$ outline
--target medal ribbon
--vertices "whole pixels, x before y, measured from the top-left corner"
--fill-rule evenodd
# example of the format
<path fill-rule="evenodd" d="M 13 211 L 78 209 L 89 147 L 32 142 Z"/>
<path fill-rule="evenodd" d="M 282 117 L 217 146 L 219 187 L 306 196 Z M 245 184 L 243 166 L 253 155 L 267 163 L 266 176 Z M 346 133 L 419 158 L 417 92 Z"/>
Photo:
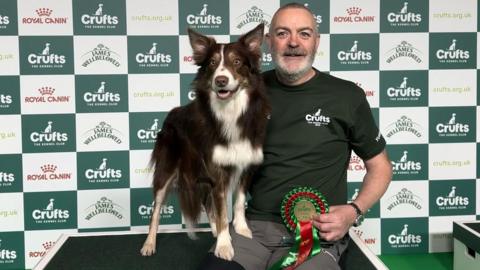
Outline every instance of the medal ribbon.
<path fill-rule="evenodd" d="M 314 190 L 309 188 L 296 188 L 293 191 L 286 195 L 282 204 L 282 216 L 284 217 L 284 221 L 289 229 L 295 229 L 295 242 L 292 247 L 286 255 L 269 268 L 269 270 L 293 270 L 301 264 L 321 251 L 320 240 L 318 230 L 313 225 L 313 221 L 311 220 L 298 221 L 294 215 L 292 209 L 296 203 L 303 200 L 307 200 L 313 203 L 314 201 L 317 213 L 324 213 L 328 212 L 328 206 L 323 196 Z"/>

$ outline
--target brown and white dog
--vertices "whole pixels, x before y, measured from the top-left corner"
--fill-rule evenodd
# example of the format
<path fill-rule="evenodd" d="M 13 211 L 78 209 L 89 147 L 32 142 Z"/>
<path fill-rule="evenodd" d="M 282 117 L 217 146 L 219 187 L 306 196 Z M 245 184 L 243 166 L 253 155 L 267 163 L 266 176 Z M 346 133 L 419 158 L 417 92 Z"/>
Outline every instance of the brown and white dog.
<path fill-rule="evenodd" d="M 190 228 L 198 220 L 203 205 L 209 219 L 213 234 L 217 237 L 215 256 L 231 261 L 234 254 L 228 225 L 227 208 L 227 195 L 229 188 L 235 187 L 235 198 L 233 224 L 236 232 L 250 238 L 252 234 L 246 223 L 244 207 L 247 189 L 255 167 L 263 161 L 262 146 L 270 110 L 259 68 L 264 25 L 262 24 L 239 38 L 237 42 L 226 44 L 219 44 L 212 38 L 204 36 L 189 29 L 188 33 L 195 63 L 199 68 L 193 84 L 196 92 L 196 99 L 186 106 L 178 107 L 170 111 L 163 124 L 162 130 L 158 133 L 152 157 L 155 168 L 153 182 L 155 202 L 148 235 L 140 254 L 146 256 L 152 255 L 156 249 L 156 237 L 160 208 L 169 189 L 174 185 L 178 195 L 182 212 Z"/>

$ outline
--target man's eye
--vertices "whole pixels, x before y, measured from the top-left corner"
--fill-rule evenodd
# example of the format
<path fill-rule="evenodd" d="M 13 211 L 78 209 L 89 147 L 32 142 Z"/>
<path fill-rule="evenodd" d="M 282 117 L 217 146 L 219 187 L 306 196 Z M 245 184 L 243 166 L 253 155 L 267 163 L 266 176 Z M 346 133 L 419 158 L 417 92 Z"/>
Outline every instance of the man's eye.
<path fill-rule="evenodd" d="M 287 36 L 287 32 L 281 31 L 283 32 L 278 32 L 277 35 L 279 37 L 283 37 Z"/>
<path fill-rule="evenodd" d="M 302 38 L 307 38 L 311 37 L 311 34 L 307 32 L 301 32 L 300 35 Z"/>

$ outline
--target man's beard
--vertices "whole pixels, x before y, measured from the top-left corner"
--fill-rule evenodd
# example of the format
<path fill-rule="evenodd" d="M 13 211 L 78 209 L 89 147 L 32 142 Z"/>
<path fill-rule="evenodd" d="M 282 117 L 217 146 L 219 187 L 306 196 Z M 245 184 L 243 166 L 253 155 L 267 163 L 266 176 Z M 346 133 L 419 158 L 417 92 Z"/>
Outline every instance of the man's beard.
<path fill-rule="evenodd" d="M 315 56 L 316 52 L 314 49 L 309 56 L 307 51 L 297 48 L 289 49 L 282 53 L 279 57 L 278 52 L 274 51 L 273 56 L 275 61 L 276 67 L 276 71 L 280 77 L 284 80 L 288 82 L 295 82 L 306 75 L 311 69 Z M 282 62 L 281 57 L 285 56 L 307 56 L 300 65 L 298 69 L 293 70 L 289 70 L 286 64 Z"/>

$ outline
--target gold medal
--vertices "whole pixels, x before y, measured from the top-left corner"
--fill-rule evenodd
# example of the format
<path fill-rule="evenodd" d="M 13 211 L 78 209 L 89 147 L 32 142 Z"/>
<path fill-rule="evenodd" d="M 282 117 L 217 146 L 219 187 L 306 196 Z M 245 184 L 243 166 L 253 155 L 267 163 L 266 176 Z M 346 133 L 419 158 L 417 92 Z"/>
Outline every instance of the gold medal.
<path fill-rule="evenodd" d="M 316 212 L 316 209 L 313 203 L 309 200 L 300 200 L 295 204 L 294 209 L 294 214 L 297 220 L 300 221 L 309 221 Z"/>

